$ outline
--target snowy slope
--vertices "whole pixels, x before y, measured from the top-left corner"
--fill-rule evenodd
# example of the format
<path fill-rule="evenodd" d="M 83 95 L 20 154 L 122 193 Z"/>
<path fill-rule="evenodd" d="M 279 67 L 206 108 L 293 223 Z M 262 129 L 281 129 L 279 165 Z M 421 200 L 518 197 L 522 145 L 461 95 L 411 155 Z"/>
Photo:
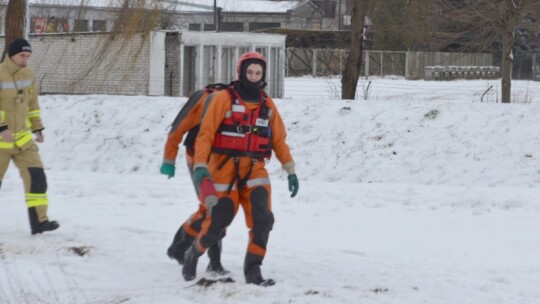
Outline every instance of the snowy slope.
<path fill-rule="evenodd" d="M 535 95 L 537 83 L 514 82 L 514 92 L 531 102 L 507 105 L 478 102 L 487 81 L 431 82 L 377 79 L 370 85 L 372 92 L 365 101 L 333 101 L 337 79 L 290 78 L 286 82 L 286 99 L 276 101 L 289 131 L 289 139 L 300 179 L 300 195 L 292 200 L 288 195 L 285 175 L 275 158 L 268 165 L 273 183 L 273 206 L 276 219 L 262 273 L 276 280 L 278 285 L 267 289 L 243 284 L 242 261 L 247 243 L 247 234 L 241 210 L 224 241 L 223 263 L 237 282 L 204 288 L 183 280 L 180 267 L 164 255 L 177 227 L 197 206 L 181 153 L 177 162 L 177 177 L 170 179 L 158 174 L 167 127 L 186 98 L 95 96 L 42 96 L 46 143 L 40 146 L 48 174 L 51 217 L 62 222 L 58 232 L 30 237 L 17 168 L 11 165 L 0 191 L 0 303 L 441 303 L 539 303 L 540 244 L 538 216 L 540 212 L 540 173 L 539 152 L 540 106 Z M 205 276 L 206 257 L 200 259 L 198 277 Z"/>

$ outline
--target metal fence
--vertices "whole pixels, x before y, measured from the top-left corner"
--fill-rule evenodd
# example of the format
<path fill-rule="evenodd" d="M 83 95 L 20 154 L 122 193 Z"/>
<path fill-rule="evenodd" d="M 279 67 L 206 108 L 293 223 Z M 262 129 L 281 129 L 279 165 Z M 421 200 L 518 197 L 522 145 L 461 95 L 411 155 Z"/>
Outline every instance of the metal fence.
<path fill-rule="evenodd" d="M 348 51 L 340 49 L 322 49 L 300 48 L 286 48 L 286 58 L 287 56 L 286 72 L 287 76 L 301 76 L 306 75 L 321 76 L 340 75 L 344 68 L 348 54 Z"/>
<path fill-rule="evenodd" d="M 393 75 L 402 76 L 408 79 L 425 79 L 425 66 L 452 66 L 485 67 L 494 65 L 494 57 L 492 54 L 480 53 L 454 53 L 432 52 L 401 52 L 379 51 L 363 51 L 363 62 L 361 70 L 361 75 L 366 76 L 384 76 Z M 287 48 L 287 66 L 286 70 L 287 76 L 299 76 L 303 75 L 322 76 L 341 75 L 346 63 L 348 50 L 329 49 Z"/>

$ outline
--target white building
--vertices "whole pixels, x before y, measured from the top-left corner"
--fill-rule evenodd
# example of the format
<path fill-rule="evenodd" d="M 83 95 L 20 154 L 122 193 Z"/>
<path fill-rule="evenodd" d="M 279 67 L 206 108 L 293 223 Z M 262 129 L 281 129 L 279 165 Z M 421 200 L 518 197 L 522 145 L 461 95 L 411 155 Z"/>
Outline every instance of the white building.
<path fill-rule="evenodd" d="M 333 18 L 327 18 L 322 10 L 310 0 L 284 1 L 250 0 L 217 0 L 217 4 L 220 14 L 219 23 L 220 31 L 244 32 L 272 28 L 302 29 L 315 30 L 330 30 L 337 29 L 336 14 L 328 15 Z M 110 31 L 121 12 L 123 0 L 29 0 L 30 33 L 40 34 L 56 32 L 87 32 Z M 159 29 L 190 31 L 216 31 L 216 23 L 214 19 L 214 0 L 161 0 L 158 6 L 148 6 L 158 9 L 161 15 Z M 0 5 L 0 16 L 5 17 L 6 1 L 2 1 Z M 0 34 L 4 34 L 4 19 L 0 23 Z M 146 0 L 147 4 L 154 3 L 150 0 Z M 334 3 L 337 1 L 324 1 Z"/>

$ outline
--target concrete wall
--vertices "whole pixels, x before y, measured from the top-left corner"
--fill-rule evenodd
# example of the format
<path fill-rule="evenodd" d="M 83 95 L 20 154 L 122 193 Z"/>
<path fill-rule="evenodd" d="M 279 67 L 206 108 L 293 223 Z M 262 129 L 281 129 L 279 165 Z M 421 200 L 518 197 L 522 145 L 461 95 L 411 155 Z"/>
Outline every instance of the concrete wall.
<path fill-rule="evenodd" d="M 91 34 L 60 34 L 30 35 L 29 40 L 33 48 L 33 54 L 29 66 L 35 71 L 39 87 L 40 93 L 95 94 L 149 95 L 150 65 L 150 37 L 145 37 L 140 34 L 135 34 L 129 42 L 123 36 L 112 40 L 110 34 L 93 33 Z M 0 43 L 4 44 L 4 38 L 0 37 Z"/>
<path fill-rule="evenodd" d="M 110 33 L 53 34 L 31 35 L 29 39 L 34 51 L 29 65 L 36 73 L 39 92 L 43 94 L 99 94 L 171 96 L 187 96 L 191 91 L 201 89 L 209 83 L 226 82 L 236 79 L 236 61 L 239 55 L 247 51 L 260 51 L 267 59 L 267 80 L 269 84 L 266 91 L 273 97 L 282 98 L 284 91 L 285 35 L 246 33 L 185 32 L 156 31 L 146 35 L 138 33 L 128 37 L 120 35 L 115 37 Z M 1 36 L 0 43 L 4 42 Z"/>
<path fill-rule="evenodd" d="M 165 76 L 166 53 L 165 44 L 165 32 L 151 32 L 150 46 L 149 53 L 144 55 L 148 57 L 149 63 L 146 69 L 149 69 L 148 80 L 148 95 L 155 96 L 163 96 L 165 92 L 165 88 L 164 84 Z"/>

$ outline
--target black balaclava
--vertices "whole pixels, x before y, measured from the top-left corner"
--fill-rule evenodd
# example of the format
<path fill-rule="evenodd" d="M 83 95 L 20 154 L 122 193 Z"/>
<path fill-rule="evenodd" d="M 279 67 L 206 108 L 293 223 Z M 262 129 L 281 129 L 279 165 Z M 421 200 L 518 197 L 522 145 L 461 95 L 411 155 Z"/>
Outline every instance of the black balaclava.
<path fill-rule="evenodd" d="M 236 90 L 244 102 L 260 102 L 261 90 L 265 87 L 266 65 L 262 60 L 256 59 L 248 59 L 242 63 L 240 68 L 239 81 L 235 87 Z M 247 79 L 247 67 L 251 64 L 258 64 L 262 66 L 262 79 L 256 82 L 252 82 Z"/>

